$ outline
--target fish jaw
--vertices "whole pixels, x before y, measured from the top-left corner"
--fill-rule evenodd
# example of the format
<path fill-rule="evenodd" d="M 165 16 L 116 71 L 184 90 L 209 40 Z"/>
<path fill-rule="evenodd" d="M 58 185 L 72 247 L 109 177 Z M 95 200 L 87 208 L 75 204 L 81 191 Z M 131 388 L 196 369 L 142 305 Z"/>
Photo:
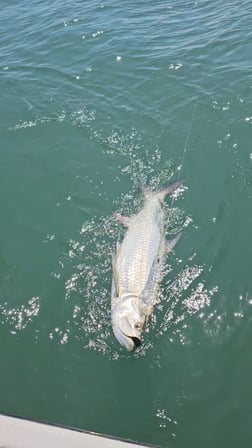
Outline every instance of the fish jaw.
<path fill-rule="evenodd" d="M 132 352 L 135 350 L 136 346 L 136 345 L 133 338 L 125 335 L 118 326 L 113 326 L 113 328 L 114 334 L 117 340 L 127 351 Z"/>
<path fill-rule="evenodd" d="M 126 298 L 115 298 L 112 301 L 112 311 L 111 309 L 112 323 L 113 331 L 116 338 L 121 345 L 129 351 L 134 351 L 141 343 L 141 337 L 144 324 L 146 319 L 145 315 L 141 309 L 139 299 L 135 296 L 129 296 Z"/>

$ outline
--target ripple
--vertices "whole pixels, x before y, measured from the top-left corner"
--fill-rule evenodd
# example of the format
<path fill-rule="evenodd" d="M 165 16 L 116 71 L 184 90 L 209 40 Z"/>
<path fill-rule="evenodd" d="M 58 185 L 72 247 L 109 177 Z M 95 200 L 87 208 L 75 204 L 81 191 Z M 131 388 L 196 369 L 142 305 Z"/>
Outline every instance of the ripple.
<path fill-rule="evenodd" d="M 65 295 L 67 314 L 65 325 L 57 326 L 58 330 L 52 329 L 48 336 L 57 343 L 67 343 L 70 338 L 77 339 L 84 349 L 98 351 L 115 360 L 119 358 L 129 356 L 118 345 L 114 337 L 111 326 L 110 308 L 111 268 L 111 255 L 117 241 L 123 238 L 124 231 L 112 215 L 100 217 L 93 217 L 83 223 L 79 230 L 79 237 L 68 241 L 68 248 L 59 261 L 58 270 L 52 274 L 57 279 L 65 278 Z M 90 131 L 96 140 L 103 143 L 103 147 L 106 154 L 120 157 L 121 163 L 120 168 L 122 176 L 127 176 L 131 182 L 131 188 L 126 194 L 122 194 L 113 200 L 113 209 L 127 215 L 133 214 L 141 207 L 142 201 L 140 191 L 141 185 L 147 185 L 157 190 L 172 177 L 175 171 L 171 162 L 166 162 L 167 166 L 159 167 L 163 152 L 157 147 L 145 150 L 143 136 L 133 128 L 128 134 L 117 130 L 112 131 L 106 136 L 101 131 L 97 133 L 92 124 L 96 117 L 88 115 L 88 119 L 80 112 L 70 114 L 73 125 L 84 126 L 91 121 Z M 209 305 L 211 296 L 217 291 L 209 291 L 204 286 L 204 282 L 197 279 L 202 276 L 204 269 L 193 262 L 195 254 L 187 259 L 168 260 L 164 280 L 161 286 L 157 304 L 154 314 L 147 325 L 142 346 L 137 350 L 134 356 L 139 357 L 145 356 L 155 346 L 155 339 L 176 330 L 179 335 L 181 322 L 191 315 L 199 312 Z M 170 233 L 176 233 L 192 224 L 192 218 L 185 215 L 184 211 L 174 204 L 185 191 L 183 187 L 172 199 L 170 204 L 165 204 L 166 230 Z M 182 336 L 179 343 L 184 344 Z M 187 263 L 192 264 L 185 267 Z M 186 293 L 187 297 L 182 296 Z"/>
<path fill-rule="evenodd" d="M 34 318 L 38 316 L 40 309 L 40 301 L 39 297 L 33 297 L 28 300 L 27 304 L 21 306 L 16 308 L 8 308 L 8 303 L 0 304 L 1 321 L 2 325 L 8 325 L 12 334 L 16 334 L 17 332 L 25 329 L 29 324 L 33 322 Z"/>

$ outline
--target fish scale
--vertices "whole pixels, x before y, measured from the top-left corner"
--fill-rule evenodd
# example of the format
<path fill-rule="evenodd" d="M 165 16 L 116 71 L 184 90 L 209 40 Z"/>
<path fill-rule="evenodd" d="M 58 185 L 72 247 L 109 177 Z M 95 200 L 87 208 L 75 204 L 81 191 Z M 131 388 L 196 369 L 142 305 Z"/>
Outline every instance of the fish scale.
<path fill-rule="evenodd" d="M 120 252 L 117 259 L 117 264 L 118 268 L 120 289 L 121 293 L 132 293 L 137 295 L 141 294 L 147 282 L 154 259 L 158 254 L 160 250 L 161 241 L 164 236 L 161 232 L 162 228 L 163 214 L 161 209 L 161 205 L 156 197 L 147 200 L 143 209 L 137 216 L 133 218 L 126 235 L 121 246 Z"/>

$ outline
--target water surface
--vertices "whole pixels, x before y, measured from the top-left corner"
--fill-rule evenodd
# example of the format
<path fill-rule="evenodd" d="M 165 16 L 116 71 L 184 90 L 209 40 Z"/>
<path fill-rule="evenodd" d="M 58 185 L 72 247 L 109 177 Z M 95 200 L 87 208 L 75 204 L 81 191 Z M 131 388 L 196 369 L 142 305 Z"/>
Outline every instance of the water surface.
<path fill-rule="evenodd" d="M 1 48 L 0 82 L 1 90 L 0 115 L 1 146 L 0 151 L 0 332 L 1 336 L 0 409 L 7 412 L 169 447 L 243 447 L 251 445 L 251 307 L 252 303 L 251 260 L 252 72 L 251 68 L 252 8 L 250 0 L 148 1 L 33 1 L 2 1 L 0 34 Z M 167 232 L 173 234 L 183 229 L 183 239 L 168 260 L 160 298 L 142 345 L 135 354 L 125 353 L 113 336 L 110 318 L 111 251 L 124 232 L 113 218 L 113 212 L 134 213 L 141 205 L 141 184 L 159 186 L 177 176 L 186 177 L 186 188 L 166 205 Z"/>

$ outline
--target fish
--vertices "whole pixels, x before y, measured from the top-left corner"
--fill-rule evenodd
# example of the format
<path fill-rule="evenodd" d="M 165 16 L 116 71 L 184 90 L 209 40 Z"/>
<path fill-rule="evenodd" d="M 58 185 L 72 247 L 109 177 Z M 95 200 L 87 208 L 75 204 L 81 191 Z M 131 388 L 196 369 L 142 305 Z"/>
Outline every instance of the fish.
<path fill-rule="evenodd" d="M 172 251 L 182 236 L 182 231 L 175 235 L 172 239 L 168 240 L 165 234 L 165 220 L 163 207 L 164 199 L 183 184 L 183 180 L 178 180 L 158 191 L 143 189 L 144 201 L 143 206 L 138 213 L 129 217 L 119 214 L 115 215 L 116 220 L 128 228 L 121 243 L 117 242 L 115 251 L 112 255 L 111 316 L 112 327 L 115 337 L 122 346 L 131 352 L 141 345 L 143 331 L 149 317 L 153 312 L 157 299 L 161 281 L 163 276 L 166 257 L 168 253 Z"/>

